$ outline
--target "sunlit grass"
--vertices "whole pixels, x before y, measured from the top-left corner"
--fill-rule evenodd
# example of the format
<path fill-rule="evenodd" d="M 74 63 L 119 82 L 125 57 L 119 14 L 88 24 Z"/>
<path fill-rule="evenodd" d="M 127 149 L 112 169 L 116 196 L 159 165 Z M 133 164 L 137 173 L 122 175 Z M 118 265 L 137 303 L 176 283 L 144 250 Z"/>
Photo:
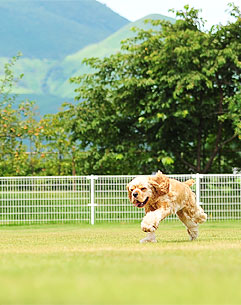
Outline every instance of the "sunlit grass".
<path fill-rule="evenodd" d="M 0 233 L 0 304 L 241 304 L 240 284 L 241 280 L 241 226 L 238 222 L 230 223 L 208 223 L 200 226 L 200 235 L 198 240 L 190 242 L 183 226 L 178 222 L 162 223 L 157 232 L 158 244 L 139 244 L 139 240 L 146 235 L 140 231 L 140 224 L 105 224 L 92 226 L 88 225 L 51 225 L 2 227 Z"/>

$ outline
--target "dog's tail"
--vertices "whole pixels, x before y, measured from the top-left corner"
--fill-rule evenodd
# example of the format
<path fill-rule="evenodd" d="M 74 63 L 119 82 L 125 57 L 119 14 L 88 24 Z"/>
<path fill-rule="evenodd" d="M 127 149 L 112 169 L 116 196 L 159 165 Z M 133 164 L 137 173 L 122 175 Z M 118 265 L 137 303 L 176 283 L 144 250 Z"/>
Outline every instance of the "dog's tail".
<path fill-rule="evenodd" d="M 195 180 L 194 179 L 190 179 L 184 182 L 184 183 L 190 187 L 195 183 Z"/>

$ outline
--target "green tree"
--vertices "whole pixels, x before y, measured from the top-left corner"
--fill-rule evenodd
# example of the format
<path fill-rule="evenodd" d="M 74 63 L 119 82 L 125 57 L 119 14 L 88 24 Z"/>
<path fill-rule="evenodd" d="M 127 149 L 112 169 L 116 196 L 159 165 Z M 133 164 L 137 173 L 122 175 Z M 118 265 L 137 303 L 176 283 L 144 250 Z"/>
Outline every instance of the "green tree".
<path fill-rule="evenodd" d="M 239 9 L 233 6 L 231 12 L 236 20 L 226 25 L 213 26 L 209 32 L 204 30 L 205 22 L 200 18 L 197 10 L 185 6 L 183 11 L 177 12 L 177 21 L 173 24 L 167 21 L 150 20 L 154 28 L 147 30 L 136 29 L 136 36 L 123 42 L 121 52 L 102 59 L 94 58 L 86 59 L 85 63 L 92 68 L 93 73 L 74 78 L 70 81 L 79 84 L 76 99 L 80 101 L 75 107 L 71 106 L 67 116 L 71 118 L 69 127 L 75 139 L 80 141 L 79 149 L 87 151 L 92 163 L 92 172 L 105 174 L 110 173 L 148 173 L 161 169 L 166 172 L 182 173 L 187 172 L 230 172 L 233 167 L 241 167 L 240 142 L 237 135 L 240 131 L 240 92 L 239 88 L 241 71 L 241 42 L 240 31 L 241 21 Z"/>
<path fill-rule="evenodd" d="M 35 115 L 34 102 L 26 101 L 19 102 L 17 99 L 17 95 L 13 94 L 13 90 L 18 82 L 22 79 L 23 75 L 15 76 L 13 70 L 14 65 L 21 55 L 20 54 L 10 59 L 4 66 L 2 75 L 0 78 L 0 176 L 11 175 L 26 175 L 35 173 L 34 164 L 37 162 L 38 158 L 32 158 L 31 154 L 28 154 L 28 143 L 30 140 L 33 151 L 36 151 L 36 147 L 40 146 L 38 139 L 39 130 L 38 129 L 38 124 Z"/>
<path fill-rule="evenodd" d="M 65 130 L 66 122 L 64 112 L 59 113 L 46 115 L 40 120 L 39 125 L 41 129 L 41 133 L 42 151 L 40 156 L 42 167 L 42 175 L 67 175 L 76 174 L 75 161 L 75 148 L 74 144 L 71 140 L 71 135 Z"/>

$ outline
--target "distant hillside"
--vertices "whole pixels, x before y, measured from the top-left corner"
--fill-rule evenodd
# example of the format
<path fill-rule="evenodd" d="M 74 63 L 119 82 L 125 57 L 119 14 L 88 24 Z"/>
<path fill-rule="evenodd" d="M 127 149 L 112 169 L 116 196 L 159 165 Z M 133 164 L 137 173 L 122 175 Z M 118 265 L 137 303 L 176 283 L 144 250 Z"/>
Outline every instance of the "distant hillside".
<path fill-rule="evenodd" d="M 17 54 L 20 50 L 25 57 L 43 59 L 61 59 L 69 54 L 77 51 L 88 45 L 101 41 L 128 23 L 128 20 L 120 16 L 104 5 L 94 0 L 80 0 L 76 1 L 66 0 L 42 1 L 44 0 L 0 0 L 0 35 L 1 39 L 0 50 L 0 57 L 11 57 Z"/>
<path fill-rule="evenodd" d="M 83 74 L 88 72 L 87 67 L 81 63 L 84 58 L 97 57 L 101 58 L 115 53 L 120 50 L 121 46 L 121 41 L 136 35 L 131 29 L 134 27 L 141 28 L 146 30 L 152 27 L 149 23 L 144 23 L 144 20 L 149 19 L 157 19 L 168 20 L 175 23 L 175 19 L 161 15 L 157 14 L 153 14 L 145 17 L 136 21 L 128 24 L 104 40 L 100 42 L 86 47 L 75 53 L 68 56 L 57 66 L 52 69 L 49 74 L 48 82 L 51 93 L 54 94 L 54 93 L 65 98 L 71 97 L 75 96 L 74 85 L 69 84 L 69 78 L 75 76 Z"/>
<path fill-rule="evenodd" d="M 16 92 L 19 93 L 21 98 L 28 98 L 36 101 L 38 107 L 41 114 L 58 112 L 64 101 L 73 101 L 73 97 L 75 96 L 74 85 L 69 83 L 69 78 L 78 75 L 89 72 L 87 67 L 82 64 L 83 58 L 97 57 L 101 58 L 119 51 L 121 46 L 121 41 L 135 35 L 135 33 L 130 29 L 133 27 L 137 27 L 145 29 L 149 29 L 152 25 L 144 23 L 144 19 L 165 19 L 175 23 L 175 19 L 160 15 L 150 15 L 135 22 L 126 24 L 126 25 L 100 42 L 92 44 L 81 49 L 76 52 L 72 52 L 62 59 L 57 60 L 36 58 L 22 58 L 16 63 L 15 70 L 16 74 L 24 73 L 24 76 Z M 0 60 L 0 65 L 8 60 L 2 57 Z"/>

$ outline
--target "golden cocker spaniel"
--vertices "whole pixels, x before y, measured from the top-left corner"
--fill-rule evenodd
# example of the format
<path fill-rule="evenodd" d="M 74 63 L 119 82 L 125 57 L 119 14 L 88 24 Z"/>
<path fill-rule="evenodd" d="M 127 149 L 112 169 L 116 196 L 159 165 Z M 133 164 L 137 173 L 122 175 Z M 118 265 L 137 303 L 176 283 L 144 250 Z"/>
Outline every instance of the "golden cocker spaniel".
<path fill-rule="evenodd" d="M 195 194 L 191 191 L 190 187 L 194 182 L 193 178 L 185 182 L 182 182 L 169 178 L 159 171 L 155 176 L 139 176 L 134 179 L 127 185 L 128 195 L 131 202 L 138 208 L 144 208 L 146 214 L 141 223 L 141 229 L 149 234 L 139 242 L 156 242 L 155 231 L 158 227 L 159 223 L 166 217 L 171 214 L 176 213 L 179 218 L 187 228 L 187 231 L 192 241 L 198 237 L 198 223 L 202 223 L 206 221 L 207 217 L 203 210 L 196 202 Z"/>

